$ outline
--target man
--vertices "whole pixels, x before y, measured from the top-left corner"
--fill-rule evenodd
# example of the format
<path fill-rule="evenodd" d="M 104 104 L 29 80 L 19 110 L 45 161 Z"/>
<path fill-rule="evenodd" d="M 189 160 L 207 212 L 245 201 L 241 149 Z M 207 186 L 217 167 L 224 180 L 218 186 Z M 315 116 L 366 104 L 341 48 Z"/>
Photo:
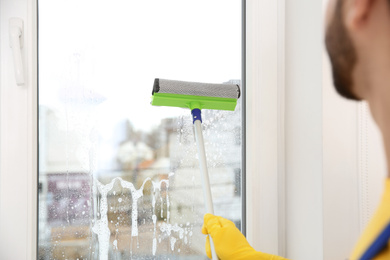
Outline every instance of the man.
<path fill-rule="evenodd" d="M 339 94 L 348 99 L 367 101 L 374 119 L 381 131 L 385 148 L 388 168 L 390 165 L 390 0 L 330 0 L 326 17 L 326 33 L 325 42 L 332 66 L 334 84 Z M 210 234 L 214 241 L 216 252 L 221 260 L 255 259 L 262 260 L 281 260 L 285 258 L 255 251 L 248 243 L 242 234 L 235 227 L 233 223 L 221 217 L 217 217 L 207 213 L 204 218 L 204 224 L 201 231 L 205 234 Z M 390 259 L 390 168 L 388 177 L 385 181 L 384 193 L 378 209 L 352 252 L 350 259 L 372 259 L 379 260 Z M 207 239 L 206 250 L 210 258 L 210 247 Z"/>

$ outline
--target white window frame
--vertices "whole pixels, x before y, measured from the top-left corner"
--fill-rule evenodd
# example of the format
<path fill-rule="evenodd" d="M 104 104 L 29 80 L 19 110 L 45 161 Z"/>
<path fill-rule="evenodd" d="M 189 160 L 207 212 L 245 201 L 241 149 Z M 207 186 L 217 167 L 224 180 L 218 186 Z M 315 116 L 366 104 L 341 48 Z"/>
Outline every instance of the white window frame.
<path fill-rule="evenodd" d="M 246 100 L 246 153 L 245 186 L 242 193 L 246 198 L 246 233 L 249 241 L 255 249 L 296 259 L 324 259 L 324 252 L 331 247 L 323 241 L 331 241 L 331 235 L 323 234 L 323 212 L 331 212 L 332 208 L 323 203 L 322 173 L 323 155 L 329 154 L 331 150 L 322 145 L 322 69 L 323 56 L 321 56 L 323 27 L 322 20 L 322 0 L 311 1 L 301 0 L 290 1 L 282 0 L 244 0 L 245 8 L 246 37 L 244 47 L 246 55 L 244 67 L 245 94 Z M 0 78 L 0 259 L 37 259 L 37 192 L 38 162 L 37 128 L 37 0 L 2 0 L 0 8 L 1 25 L 0 32 L 6 36 L 8 18 L 12 16 L 21 17 L 24 21 L 24 41 L 23 56 L 25 61 L 26 85 L 21 88 L 14 83 L 13 63 L 7 37 L 0 38 L 1 43 Z M 298 186 L 290 185 L 290 180 L 303 178 L 314 185 L 303 191 L 297 190 Z M 308 138 L 308 142 L 318 144 L 318 148 L 314 151 L 307 146 L 301 146 L 300 138 Z M 306 100 L 300 103 L 301 93 L 314 95 L 314 100 Z M 308 41 L 314 48 L 309 50 L 302 49 L 301 43 Z M 319 92 L 305 93 L 306 90 L 312 90 L 317 83 L 320 88 Z M 312 126 L 311 132 L 305 136 L 299 131 Z M 309 107 L 312 111 L 304 118 L 299 116 Z M 301 203 L 317 203 L 311 210 Z M 310 199 L 302 197 L 307 190 L 313 195 Z M 302 156 L 311 163 L 306 164 L 296 159 Z M 312 18 L 314 24 L 304 24 Z M 310 31 L 301 34 L 302 27 Z M 319 123 L 313 129 L 312 121 Z M 301 10 L 305 10 L 305 14 L 301 17 Z M 309 77 L 300 77 L 304 73 Z"/>
<path fill-rule="evenodd" d="M 37 0 L 1 0 L 1 35 L 8 35 L 8 18 L 13 17 L 18 17 L 24 20 L 24 48 L 22 48 L 25 71 L 26 82 L 24 86 L 17 86 L 14 80 L 12 53 L 9 48 L 7 37 L 1 38 L 0 89 L 0 259 L 37 259 L 37 240 L 38 232 L 37 228 L 38 202 L 38 122 L 38 79 L 37 26 Z M 12 195 L 17 191 L 17 196 Z"/>
<path fill-rule="evenodd" d="M 1 0 L 1 46 L 0 53 L 1 57 L 0 96 L 0 198 L 0 259 L 36 259 L 37 231 L 37 160 L 38 151 L 37 138 L 37 33 L 37 4 L 35 0 Z M 12 17 L 21 18 L 24 22 L 24 39 L 22 51 L 22 57 L 24 62 L 25 82 L 24 86 L 16 86 L 12 55 L 8 40 L 8 20 Z"/>
<path fill-rule="evenodd" d="M 268 0 L 264 1 L 246 0 L 246 100 L 246 203 L 247 237 L 252 246 L 257 250 L 294 259 L 324 259 L 324 239 L 331 240 L 331 236 L 324 238 L 324 212 L 331 212 L 333 207 L 325 207 L 323 199 L 323 155 L 332 152 L 331 147 L 323 147 L 323 97 L 322 93 L 323 81 L 323 35 L 323 0 L 312 1 L 298 0 L 291 1 L 281 0 Z"/>
<path fill-rule="evenodd" d="M 284 160 L 285 149 L 284 144 L 284 71 L 285 61 L 284 48 L 285 0 L 270 0 L 266 1 L 246 0 L 246 39 L 245 50 L 246 54 L 245 75 L 246 93 L 246 182 L 246 231 L 247 239 L 255 249 L 274 254 L 285 255 L 285 186 L 284 181 L 285 177 Z"/>

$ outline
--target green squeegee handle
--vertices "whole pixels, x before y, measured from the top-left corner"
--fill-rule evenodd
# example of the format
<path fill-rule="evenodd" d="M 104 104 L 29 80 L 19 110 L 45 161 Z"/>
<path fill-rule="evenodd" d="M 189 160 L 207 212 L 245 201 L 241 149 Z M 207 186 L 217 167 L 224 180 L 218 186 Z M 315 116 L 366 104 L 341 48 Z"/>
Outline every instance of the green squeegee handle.
<path fill-rule="evenodd" d="M 195 130 L 195 138 L 196 140 L 199 159 L 201 173 L 201 177 L 203 190 L 207 213 L 210 213 L 214 215 L 214 210 L 213 206 L 211 190 L 210 185 L 206 157 L 202 129 L 201 122 L 202 124 L 201 114 L 201 110 L 196 108 L 191 111 L 193 119 L 193 122 Z M 212 256 L 212 260 L 218 260 L 218 257 L 216 253 L 213 241 L 210 235 L 209 236 L 210 245 Z"/>

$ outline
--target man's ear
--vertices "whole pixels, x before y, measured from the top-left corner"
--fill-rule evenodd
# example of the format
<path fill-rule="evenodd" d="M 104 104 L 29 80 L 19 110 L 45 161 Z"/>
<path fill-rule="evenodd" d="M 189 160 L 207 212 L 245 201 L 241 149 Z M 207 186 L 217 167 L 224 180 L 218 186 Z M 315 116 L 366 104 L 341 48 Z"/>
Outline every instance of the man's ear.
<path fill-rule="evenodd" d="M 343 7 L 343 11 L 345 14 L 345 19 L 346 27 L 350 29 L 351 30 L 355 30 L 361 28 L 361 26 L 364 26 L 371 14 L 371 11 L 375 2 L 378 1 L 382 1 L 380 0 L 338 0 L 341 1 L 345 1 L 345 3 Z"/>

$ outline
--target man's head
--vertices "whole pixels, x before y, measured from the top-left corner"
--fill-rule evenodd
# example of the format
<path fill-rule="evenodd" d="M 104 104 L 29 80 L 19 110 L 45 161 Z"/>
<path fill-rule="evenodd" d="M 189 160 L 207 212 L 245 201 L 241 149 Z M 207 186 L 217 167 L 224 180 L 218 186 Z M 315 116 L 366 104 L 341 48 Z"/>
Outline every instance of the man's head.
<path fill-rule="evenodd" d="M 349 99 L 358 100 L 367 99 L 370 94 L 370 88 L 372 84 L 372 78 L 378 66 L 390 64 L 390 57 L 383 57 L 390 53 L 390 0 L 329 0 L 326 25 L 326 34 L 325 41 L 332 66 L 334 84 L 339 94 Z"/>

